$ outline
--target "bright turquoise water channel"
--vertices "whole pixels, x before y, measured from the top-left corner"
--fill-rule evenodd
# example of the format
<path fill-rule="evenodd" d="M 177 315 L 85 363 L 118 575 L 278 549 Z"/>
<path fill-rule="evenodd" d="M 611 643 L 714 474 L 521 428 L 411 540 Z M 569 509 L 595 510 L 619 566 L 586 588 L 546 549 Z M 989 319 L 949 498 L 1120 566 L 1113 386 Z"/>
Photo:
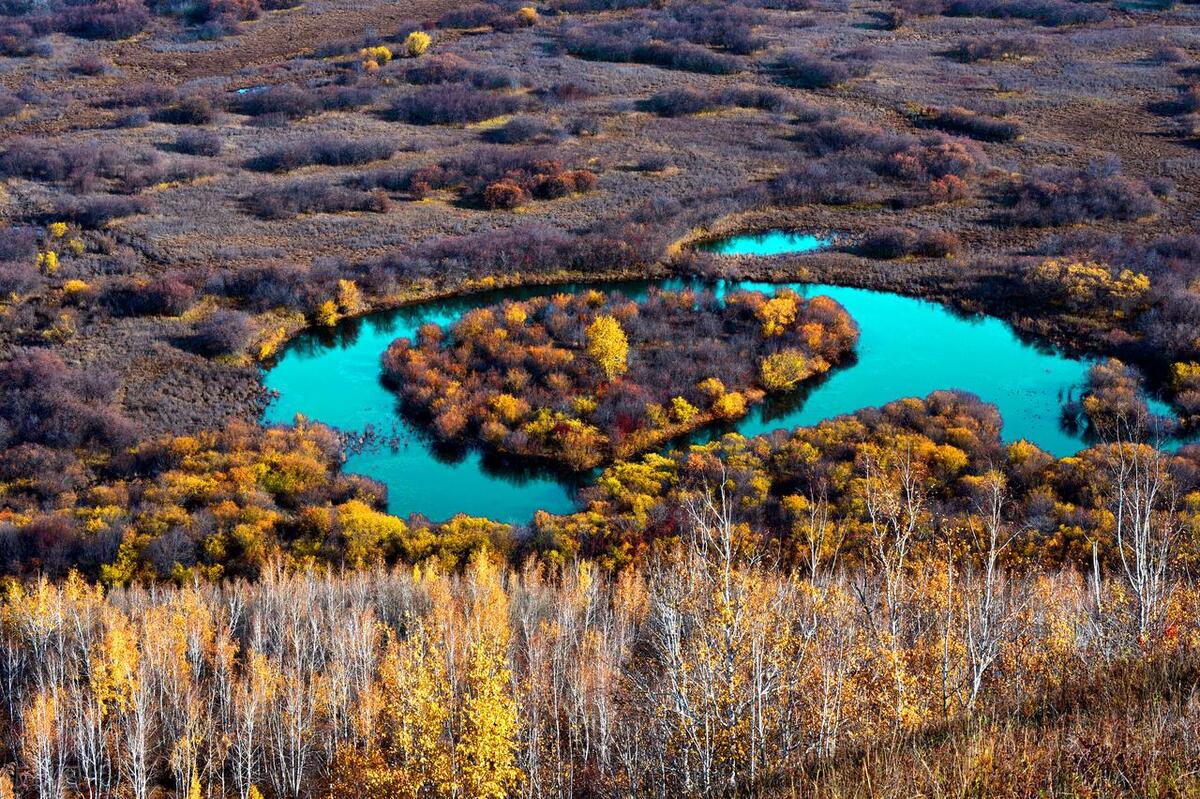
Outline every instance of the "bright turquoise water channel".
<path fill-rule="evenodd" d="M 837 286 L 792 284 L 792 288 L 808 297 L 823 293 L 842 303 L 862 330 L 855 364 L 836 371 L 801 400 L 759 406 L 734 427 L 746 436 L 804 425 L 904 397 L 923 396 L 937 389 L 964 389 L 997 406 L 1004 420 L 1004 439 L 1027 439 L 1058 456 L 1073 454 L 1085 445 L 1080 435 L 1063 429 L 1059 422 L 1062 397 L 1081 386 L 1089 364 L 1022 341 L 1007 324 L 992 318 L 965 318 L 938 304 L 891 294 Z M 459 512 L 516 522 L 528 521 L 538 508 L 560 513 L 572 509 L 572 487 L 551 475 L 496 467 L 474 452 L 449 460 L 433 452 L 422 435 L 398 414 L 395 397 L 380 384 L 380 355 L 396 336 L 413 336 L 420 325 L 430 322 L 446 326 L 465 311 L 503 298 L 582 289 L 579 285 L 491 294 L 420 305 L 348 321 L 331 331 L 305 333 L 283 351 L 265 377 L 266 386 L 279 394 L 265 415 L 268 422 L 290 422 L 297 413 L 344 430 L 361 430 L 371 424 L 379 434 L 400 436 L 398 448 L 381 447 L 350 455 L 345 469 L 377 478 L 388 485 L 390 511 L 402 515 L 417 512 L 439 521 Z M 600 285 L 636 297 L 645 294 L 648 283 Z M 741 282 L 718 286 L 716 290 L 745 289 L 773 290 L 775 285 Z M 665 281 L 663 288 L 681 288 L 682 281 Z"/>
<path fill-rule="evenodd" d="M 699 244 L 696 249 L 720 255 L 744 255 L 767 256 L 820 250 L 825 248 L 831 244 L 831 240 L 801 232 L 782 230 L 770 230 L 760 233 L 737 235 Z"/>

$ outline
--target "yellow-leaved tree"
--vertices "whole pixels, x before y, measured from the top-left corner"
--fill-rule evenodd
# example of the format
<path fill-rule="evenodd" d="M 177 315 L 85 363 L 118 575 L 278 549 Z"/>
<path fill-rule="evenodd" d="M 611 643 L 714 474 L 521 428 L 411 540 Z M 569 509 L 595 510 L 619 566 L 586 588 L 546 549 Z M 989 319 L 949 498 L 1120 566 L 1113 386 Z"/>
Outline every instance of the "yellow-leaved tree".
<path fill-rule="evenodd" d="M 447 730 L 451 700 L 444 651 L 422 628 L 403 642 L 390 644 L 383 671 L 386 701 L 383 718 L 391 749 L 387 754 L 400 768 L 401 789 L 396 795 L 417 797 L 449 794 L 452 783 L 452 757 Z"/>
<path fill-rule="evenodd" d="M 607 379 L 611 380 L 626 371 L 629 344 L 625 333 L 616 317 L 601 315 L 596 317 L 587 329 L 586 333 L 588 354 L 597 362 Z"/>
<path fill-rule="evenodd" d="M 470 638 L 464 679 L 465 687 L 456 753 L 458 762 L 461 795 L 470 799 L 504 799 L 512 794 L 525 778 L 516 763 L 519 729 L 517 707 L 512 691 L 512 675 L 507 660 L 510 632 L 508 616 L 508 596 L 503 587 L 498 567 L 492 563 L 486 549 L 473 554 L 469 569 L 470 592 L 467 618 Z"/>
<path fill-rule="evenodd" d="M 762 323 L 764 337 L 780 336 L 785 330 L 795 322 L 799 308 L 799 297 L 793 292 L 783 292 L 763 303 L 757 310 L 757 315 Z"/>
<path fill-rule="evenodd" d="M 817 371 L 801 351 L 790 348 L 767 356 L 760 364 L 760 378 L 763 386 L 770 391 L 782 391 L 791 389 Z"/>

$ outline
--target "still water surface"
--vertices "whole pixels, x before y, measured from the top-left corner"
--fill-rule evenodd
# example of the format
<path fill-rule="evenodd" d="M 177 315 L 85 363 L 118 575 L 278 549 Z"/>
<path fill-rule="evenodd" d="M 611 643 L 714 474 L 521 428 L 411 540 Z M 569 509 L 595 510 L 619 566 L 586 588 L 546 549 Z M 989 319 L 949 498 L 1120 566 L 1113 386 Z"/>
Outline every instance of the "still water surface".
<path fill-rule="evenodd" d="M 398 448 L 377 447 L 350 456 L 345 469 L 381 480 L 389 487 L 389 511 L 402 515 L 417 512 L 439 521 L 459 512 L 513 522 L 527 521 L 538 508 L 560 513 L 572 509 L 572 485 L 548 473 L 499 467 L 473 451 L 452 459 L 434 452 L 422 434 L 399 415 L 395 398 L 380 382 L 380 356 L 394 337 L 413 336 L 422 323 L 450 324 L 465 311 L 509 297 L 518 298 L 557 291 L 579 291 L 589 286 L 576 285 L 537 290 L 519 290 L 423 304 L 346 321 L 331 331 L 308 331 L 286 347 L 265 377 L 265 384 L 279 396 L 266 412 L 266 422 L 289 422 L 299 413 L 343 430 L 358 431 L 370 426 L 383 436 L 398 435 Z M 1028 439 L 1057 456 L 1072 454 L 1086 445 L 1081 436 L 1060 426 L 1060 408 L 1066 393 L 1079 390 L 1090 364 L 1022 341 L 1006 323 L 992 318 L 963 317 L 936 303 L 891 294 L 837 286 L 789 284 L 805 296 L 828 295 L 842 304 L 861 327 L 856 362 L 836 371 L 802 398 L 760 405 L 733 427 L 746 436 L 804 425 L 904 397 L 923 396 L 936 389 L 964 389 L 997 406 L 1004 419 L 1004 440 Z M 739 282 L 716 285 L 717 292 L 739 289 L 775 290 L 775 284 Z M 599 285 L 640 298 L 651 283 Z M 659 282 L 664 289 L 683 288 L 683 280 Z"/>

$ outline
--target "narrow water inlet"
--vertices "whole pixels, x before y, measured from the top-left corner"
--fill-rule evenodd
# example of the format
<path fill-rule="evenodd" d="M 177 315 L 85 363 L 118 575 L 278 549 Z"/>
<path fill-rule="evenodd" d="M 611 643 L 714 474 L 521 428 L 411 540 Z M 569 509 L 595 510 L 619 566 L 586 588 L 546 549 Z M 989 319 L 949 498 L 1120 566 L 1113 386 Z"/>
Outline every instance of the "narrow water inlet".
<path fill-rule="evenodd" d="M 769 256 L 817 251 L 826 249 L 833 244 L 833 238 L 822 238 L 810 233 L 777 229 L 773 229 L 760 232 L 737 234 L 698 243 L 694 248 L 700 251 L 721 255 L 732 255 Z"/>

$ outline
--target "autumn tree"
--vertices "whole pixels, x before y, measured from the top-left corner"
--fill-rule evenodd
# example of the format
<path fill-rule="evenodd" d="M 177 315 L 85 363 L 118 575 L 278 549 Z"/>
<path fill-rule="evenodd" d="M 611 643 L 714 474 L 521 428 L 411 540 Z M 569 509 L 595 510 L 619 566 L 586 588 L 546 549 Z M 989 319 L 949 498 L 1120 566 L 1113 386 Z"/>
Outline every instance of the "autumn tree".
<path fill-rule="evenodd" d="M 607 315 L 601 315 L 596 317 L 588 327 L 586 333 L 588 353 L 600 368 L 607 379 L 611 380 L 626 372 L 629 346 L 625 333 L 617 319 Z"/>
<path fill-rule="evenodd" d="M 516 704 L 512 694 L 512 674 L 507 661 L 510 638 L 509 603 L 501 581 L 500 571 L 490 560 L 489 552 L 483 550 L 473 555 L 468 572 L 470 590 L 467 607 L 468 637 L 460 729 L 455 749 L 461 787 L 464 796 L 473 799 L 506 799 L 525 777 L 516 764 L 519 725 Z"/>

